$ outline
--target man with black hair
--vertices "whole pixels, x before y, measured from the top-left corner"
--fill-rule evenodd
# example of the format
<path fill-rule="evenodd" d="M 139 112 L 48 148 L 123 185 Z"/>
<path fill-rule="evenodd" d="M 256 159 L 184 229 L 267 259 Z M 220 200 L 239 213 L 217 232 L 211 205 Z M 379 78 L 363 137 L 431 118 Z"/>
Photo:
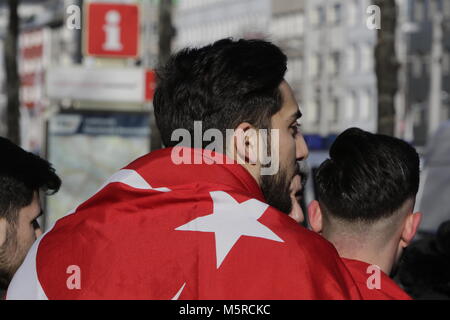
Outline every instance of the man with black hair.
<path fill-rule="evenodd" d="M 295 160 L 304 160 L 308 154 L 308 149 L 300 132 L 298 122 L 302 115 L 289 84 L 283 79 L 287 68 L 287 58 L 277 46 L 263 40 L 237 40 L 224 39 L 201 48 L 187 48 L 174 55 L 166 65 L 158 71 L 159 84 L 154 97 L 155 118 L 165 147 L 173 147 L 182 145 L 206 148 L 212 143 L 206 139 L 198 146 L 193 140 L 181 141 L 174 139 L 173 132 L 180 128 L 186 129 L 190 133 L 191 137 L 195 136 L 195 121 L 202 121 L 202 134 L 211 129 L 217 129 L 225 136 L 228 128 L 245 134 L 233 138 L 247 140 L 244 144 L 234 141 L 237 150 L 225 150 L 228 141 L 223 141 L 224 151 L 232 157 L 241 158 L 244 166 L 260 185 L 267 202 L 283 212 L 291 212 L 290 183 L 295 174 L 301 174 Z M 249 150 L 258 146 L 249 145 L 258 138 L 252 139 L 256 129 L 279 130 L 279 143 L 275 141 L 280 152 L 280 169 L 278 174 L 261 174 L 261 168 L 265 165 L 248 159 Z M 260 150 L 250 154 L 257 155 Z"/>
<path fill-rule="evenodd" d="M 37 218 L 42 214 L 39 195 L 40 191 L 56 193 L 59 189 L 61 182 L 54 170 L 48 162 L 31 153 L 25 151 L 7 139 L 0 137 L 0 254 L 0 298 L 2 297 L 16 271 L 22 263 L 28 251 L 36 239 L 42 233 Z"/>
<path fill-rule="evenodd" d="M 334 245 L 357 283 L 364 299 L 410 299 L 410 297 L 388 277 L 394 268 L 405 247 L 410 243 L 414 236 L 421 219 L 421 213 L 413 213 L 415 199 L 419 184 L 419 156 L 413 147 L 400 139 L 380 134 L 374 134 L 352 127 L 339 135 L 331 147 L 330 156 L 319 168 L 316 176 L 318 197 L 318 201 L 313 201 L 308 208 L 309 223 L 313 231 L 320 233 Z"/>
<path fill-rule="evenodd" d="M 298 225 L 288 214 L 291 210 L 291 181 L 300 171 L 296 164 L 307 157 L 308 149 L 296 123 L 302 114 L 285 77 L 287 58 L 277 46 L 262 40 L 239 40 L 223 39 L 205 47 L 185 49 L 172 56 L 168 63 L 159 70 L 154 102 L 156 121 L 166 148 L 152 152 L 131 163 L 112 177 L 98 193 L 82 204 L 71 214 L 59 220 L 32 250 L 13 280 L 8 291 L 9 298 L 52 299 L 360 299 L 356 285 L 331 244 L 318 235 Z M 23 287 L 21 277 L 35 278 L 32 289 Z"/>

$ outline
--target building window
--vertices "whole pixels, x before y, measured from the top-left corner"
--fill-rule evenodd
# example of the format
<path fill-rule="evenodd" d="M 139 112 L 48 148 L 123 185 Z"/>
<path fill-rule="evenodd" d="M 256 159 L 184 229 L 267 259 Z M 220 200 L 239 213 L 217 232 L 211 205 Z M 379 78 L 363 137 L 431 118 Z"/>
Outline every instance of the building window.
<path fill-rule="evenodd" d="M 334 6 L 328 6 L 327 9 L 328 13 L 327 11 L 328 24 L 333 25 L 336 23 L 336 17 L 334 9 Z"/>
<path fill-rule="evenodd" d="M 361 93 L 360 100 L 360 118 L 365 121 L 369 120 L 371 115 L 371 97 L 370 92 L 366 91 L 364 91 Z"/>
<path fill-rule="evenodd" d="M 357 70 L 360 66 L 360 52 L 359 48 L 355 45 L 351 45 L 353 46 L 350 46 L 348 51 L 347 56 L 348 69 L 350 73 L 353 73 L 357 71 Z"/>
<path fill-rule="evenodd" d="M 450 75 L 450 53 L 445 53 L 443 54 L 442 65 L 442 70 L 445 76 L 446 75 Z"/>
<path fill-rule="evenodd" d="M 340 53 L 338 52 L 334 52 L 330 55 L 328 64 L 329 66 L 329 74 L 335 76 L 336 76 L 339 74 L 340 70 L 339 71 L 340 61 Z"/>
<path fill-rule="evenodd" d="M 313 54 L 311 57 L 311 63 L 309 65 L 309 74 L 311 77 L 315 77 L 317 75 L 318 71 L 318 56 L 317 54 Z"/>
<path fill-rule="evenodd" d="M 298 58 L 292 60 L 292 67 L 294 71 L 295 76 L 293 77 L 296 79 L 301 79 L 302 77 L 303 67 L 303 63 L 302 59 Z"/>
<path fill-rule="evenodd" d="M 309 111 L 308 109 L 307 119 L 310 124 L 315 124 L 319 123 L 320 115 L 320 111 L 321 105 L 320 100 L 320 96 L 316 97 L 312 100 L 311 101 L 309 105 Z"/>
<path fill-rule="evenodd" d="M 318 13 L 317 9 L 313 8 L 311 11 L 310 18 L 310 22 L 312 26 L 317 26 L 318 24 L 319 19 L 318 14 Z"/>
<path fill-rule="evenodd" d="M 320 6 L 319 8 L 318 6 L 318 13 L 319 21 L 319 25 L 320 25 L 324 24 L 326 20 L 326 16 L 324 7 Z"/>
<path fill-rule="evenodd" d="M 436 0 L 432 0 L 428 2 L 428 17 L 429 19 L 433 19 L 434 15 L 435 15 L 440 11 L 442 11 L 441 3 Z"/>
<path fill-rule="evenodd" d="M 355 71 L 358 71 L 361 67 L 361 48 L 359 46 L 355 46 L 355 62 L 354 60 L 355 66 Z"/>
<path fill-rule="evenodd" d="M 339 113 L 340 109 L 339 100 L 337 97 L 333 97 L 331 100 L 331 107 L 330 122 L 333 123 L 338 123 L 339 121 Z"/>
<path fill-rule="evenodd" d="M 312 61 L 310 67 L 310 76 L 315 77 L 319 77 L 322 72 L 322 57 L 321 55 L 317 53 L 312 56 Z"/>
<path fill-rule="evenodd" d="M 356 115 L 357 98 L 355 93 L 354 92 L 350 92 L 347 99 L 347 103 L 344 116 L 345 120 L 350 121 L 355 119 Z"/>
<path fill-rule="evenodd" d="M 348 9 L 347 13 L 347 17 L 349 26 L 353 26 L 357 24 L 357 20 L 359 15 L 358 3 L 357 0 L 349 0 L 348 6 L 347 9 Z"/>
<path fill-rule="evenodd" d="M 328 61 L 327 66 L 328 64 L 328 73 L 331 75 L 335 75 L 336 73 L 337 68 L 336 63 L 334 59 L 333 53 L 329 55 Z"/>
<path fill-rule="evenodd" d="M 423 65 L 421 57 L 417 55 L 413 55 L 415 56 L 411 56 L 411 60 L 412 76 L 417 79 L 422 77 L 423 69 Z"/>
<path fill-rule="evenodd" d="M 443 13 L 445 17 L 450 18 L 450 1 L 446 0 L 447 1 L 443 1 Z"/>
<path fill-rule="evenodd" d="M 299 58 L 295 58 L 288 61 L 288 69 L 285 77 L 286 81 L 290 82 L 291 83 L 300 81 L 302 77 L 302 60 Z"/>
<path fill-rule="evenodd" d="M 373 66 L 373 56 L 374 54 L 373 47 L 368 44 L 364 44 L 361 48 L 361 68 L 362 70 L 367 72 L 372 70 Z"/>
<path fill-rule="evenodd" d="M 413 12 L 413 18 L 415 22 L 420 22 L 424 20 L 425 14 L 425 9 L 424 0 L 416 0 L 414 1 Z"/>
<path fill-rule="evenodd" d="M 303 33 L 303 19 L 304 17 L 302 13 L 297 13 L 295 14 L 283 15 L 277 18 L 271 20 L 271 33 L 275 39 L 281 39 L 291 37 L 301 36 Z"/>
<path fill-rule="evenodd" d="M 355 50 L 353 46 L 350 46 L 347 52 L 347 65 L 349 73 L 355 72 L 354 71 L 355 67 L 354 66 L 355 54 Z"/>
<path fill-rule="evenodd" d="M 299 13 L 293 16 L 294 23 L 292 24 L 294 25 L 293 29 L 295 34 L 300 34 L 301 36 L 304 32 L 304 18 L 303 13 Z"/>
<path fill-rule="evenodd" d="M 319 26 L 324 24 L 326 20 L 325 11 L 324 7 L 320 6 L 317 7 L 312 10 L 311 20 L 311 24 L 314 26 Z"/>
<path fill-rule="evenodd" d="M 284 78 L 288 83 L 292 83 L 294 80 L 294 72 L 290 65 L 289 61 L 288 63 L 288 67 L 285 75 Z"/>
<path fill-rule="evenodd" d="M 333 23 L 337 25 L 340 24 L 342 21 L 342 7 L 340 3 L 336 3 L 335 5 L 334 3 L 333 9 L 334 15 L 333 13 L 334 19 Z"/>
<path fill-rule="evenodd" d="M 422 57 L 422 64 L 423 72 L 428 76 L 432 75 L 431 74 L 431 64 L 432 66 L 431 58 L 431 54 L 427 54 L 423 56 Z"/>
<path fill-rule="evenodd" d="M 318 54 L 318 72 L 317 76 L 320 77 L 320 76 L 323 72 L 324 59 L 322 55 Z"/>

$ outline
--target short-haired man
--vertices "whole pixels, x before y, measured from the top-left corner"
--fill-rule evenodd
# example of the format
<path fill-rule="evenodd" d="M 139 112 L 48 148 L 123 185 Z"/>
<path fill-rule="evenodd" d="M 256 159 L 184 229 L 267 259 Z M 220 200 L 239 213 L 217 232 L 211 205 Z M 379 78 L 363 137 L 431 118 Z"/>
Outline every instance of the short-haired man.
<path fill-rule="evenodd" d="M 318 201 L 313 201 L 308 208 L 309 224 L 314 231 L 320 233 L 334 245 L 357 283 L 364 299 L 411 299 L 388 275 L 394 268 L 403 250 L 413 239 L 421 218 L 421 214 L 413 212 L 419 181 L 419 157 L 414 148 L 402 140 L 389 136 L 371 133 L 352 127 L 339 135 L 331 147 L 330 156 L 319 168 L 316 178 L 317 182 Z M 379 275 L 379 279 L 373 278 Z"/>
<path fill-rule="evenodd" d="M 32 250 L 13 280 L 7 294 L 9 298 L 99 299 L 359 299 L 360 295 L 353 280 L 331 244 L 318 235 L 297 225 L 286 213 L 291 211 L 290 183 L 299 170 L 296 163 L 307 157 L 308 150 L 296 123 L 301 114 L 291 89 L 284 79 L 287 58 L 277 46 L 265 41 L 224 39 L 201 48 L 186 49 L 174 55 L 158 74 L 159 79 L 154 98 L 155 117 L 165 148 L 142 157 L 115 174 L 98 193 L 78 207 L 72 214 L 60 219 Z M 34 290 L 23 290 L 21 276 L 35 277 Z"/>
<path fill-rule="evenodd" d="M 28 251 L 37 237 L 42 233 L 37 220 L 41 213 L 40 199 L 39 195 L 40 191 L 58 192 L 61 182 L 51 166 L 48 162 L 33 154 L 25 151 L 7 139 L 0 137 L 0 254 L 0 298 L 3 296 L 14 274 L 22 263 Z"/>

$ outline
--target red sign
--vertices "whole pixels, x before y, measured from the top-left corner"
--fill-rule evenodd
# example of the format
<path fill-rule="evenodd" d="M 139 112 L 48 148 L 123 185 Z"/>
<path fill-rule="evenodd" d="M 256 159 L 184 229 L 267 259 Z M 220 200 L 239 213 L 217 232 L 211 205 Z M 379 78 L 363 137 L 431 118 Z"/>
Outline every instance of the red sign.
<path fill-rule="evenodd" d="M 42 29 L 38 29 L 21 33 L 19 43 L 20 52 L 19 65 L 19 71 L 21 82 L 20 95 L 22 104 L 30 109 L 34 108 L 42 102 L 43 94 L 44 72 L 44 32 Z"/>
<path fill-rule="evenodd" d="M 147 70 L 145 76 L 145 100 L 148 101 L 152 101 L 153 99 L 154 93 L 156 86 L 156 75 L 154 71 L 152 70 Z"/>
<path fill-rule="evenodd" d="M 139 42 L 139 9 L 138 5 L 128 4 L 104 3 L 88 3 L 87 18 L 86 51 L 87 55 L 125 58 L 138 56 Z"/>

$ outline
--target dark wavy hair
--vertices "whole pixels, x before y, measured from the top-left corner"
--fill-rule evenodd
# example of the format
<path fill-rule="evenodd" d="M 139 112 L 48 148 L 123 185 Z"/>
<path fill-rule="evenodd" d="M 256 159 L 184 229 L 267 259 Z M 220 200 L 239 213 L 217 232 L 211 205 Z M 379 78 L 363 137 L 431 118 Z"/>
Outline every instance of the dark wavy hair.
<path fill-rule="evenodd" d="M 278 47 L 269 42 L 261 40 L 244 40 L 222 39 L 212 44 L 199 48 L 186 48 L 171 57 L 167 64 L 157 71 L 158 82 L 154 98 L 154 108 L 156 120 L 164 144 L 169 147 L 178 144 L 170 139 L 174 129 L 182 128 L 188 130 L 193 135 L 194 121 L 202 121 L 203 132 L 212 128 L 219 129 L 224 135 L 226 129 L 235 129 L 241 122 L 249 122 L 257 128 L 270 129 L 270 117 L 281 109 L 282 100 L 281 95 L 278 88 L 284 77 L 287 67 L 287 57 Z"/>
<path fill-rule="evenodd" d="M 59 189 L 61 185 L 61 181 L 55 172 L 54 168 L 45 160 L 31 153 L 24 150 L 7 139 L 0 136 L 0 218 L 6 218 L 8 222 L 15 223 L 18 217 L 18 213 L 20 209 L 31 204 L 33 199 L 33 193 L 40 190 L 50 193 L 56 193 Z"/>
<path fill-rule="evenodd" d="M 352 223 L 357 220 L 370 223 L 391 215 L 403 205 L 406 200 L 415 196 L 418 190 L 420 173 L 419 164 L 419 157 L 415 149 L 407 143 L 397 138 L 379 134 L 374 134 L 355 128 L 350 128 L 340 134 L 332 145 L 330 151 L 330 157 L 319 167 L 316 178 L 319 201 L 330 215 Z"/>

